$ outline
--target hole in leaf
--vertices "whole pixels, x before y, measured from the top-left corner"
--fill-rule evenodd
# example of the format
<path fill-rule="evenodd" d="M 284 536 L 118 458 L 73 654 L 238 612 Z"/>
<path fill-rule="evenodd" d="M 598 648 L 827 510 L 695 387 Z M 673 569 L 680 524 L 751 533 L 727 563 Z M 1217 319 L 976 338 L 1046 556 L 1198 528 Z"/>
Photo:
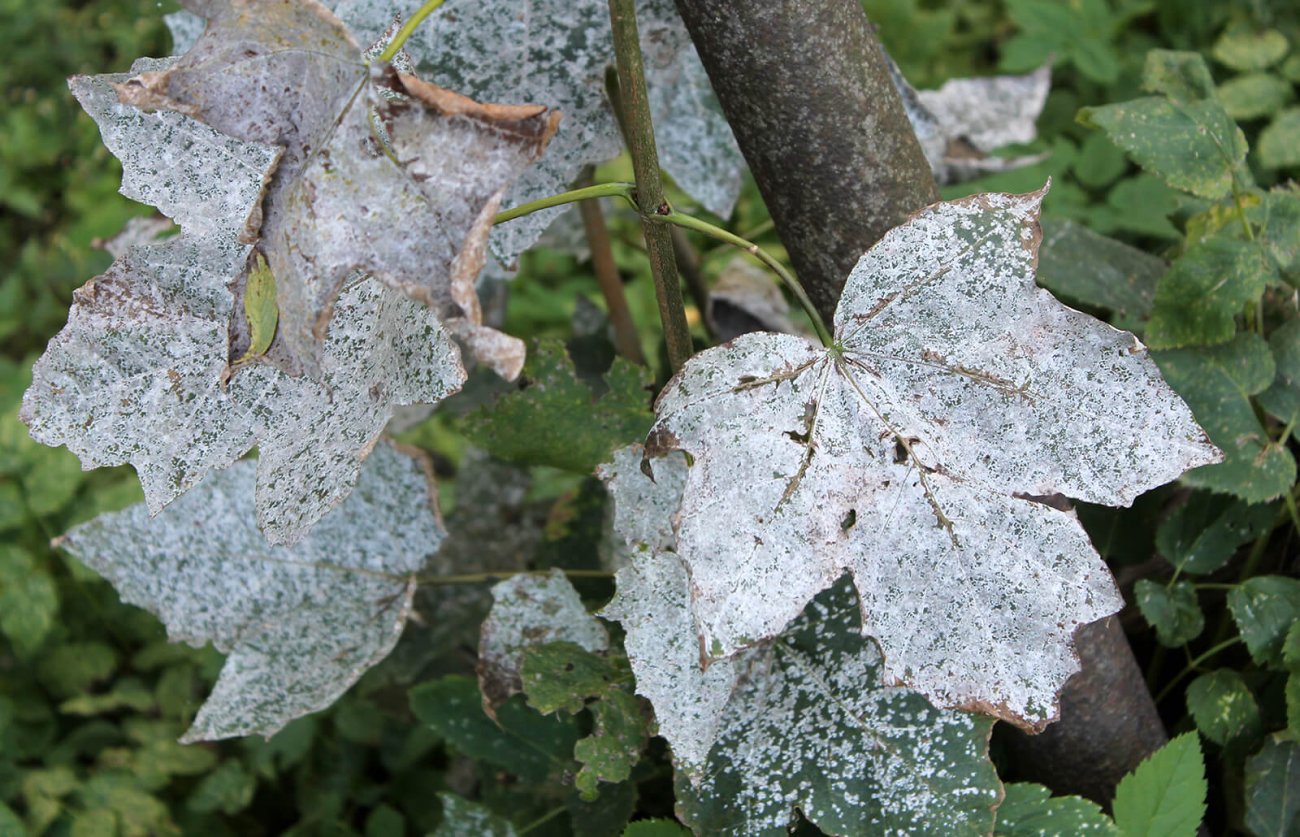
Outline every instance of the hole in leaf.
<path fill-rule="evenodd" d="M 856 510 L 851 508 L 844 517 L 841 522 L 841 529 L 846 532 L 850 530 L 856 523 L 857 516 L 856 514 Z"/>

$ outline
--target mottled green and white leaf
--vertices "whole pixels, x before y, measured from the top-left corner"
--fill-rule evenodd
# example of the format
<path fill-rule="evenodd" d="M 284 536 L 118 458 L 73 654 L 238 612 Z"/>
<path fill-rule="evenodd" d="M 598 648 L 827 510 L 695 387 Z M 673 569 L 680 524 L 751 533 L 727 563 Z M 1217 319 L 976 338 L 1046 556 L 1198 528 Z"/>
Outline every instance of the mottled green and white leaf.
<path fill-rule="evenodd" d="M 836 318 L 836 346 L 828 350 L 788 335 L 749 335 L 694 356 L 661 394 L 647 448 L 651 455 L 682 449 L 693 457 L 680 514 L 677 549 L 689 568 L 693 611 L 707 656 L 717 659 L 779 634 L 813 596 L 849 571 L 862 597 L 863 630 L 882 644 L 886 682 L 904 682 L 943 706 L 976 708 L 1036 729 L 1055 716 L 1055 693 L 1078 666 L 1071 645 L 1074 628 L 1113 613 L 1121 603 L 1110 577 L 1074 516 L 1033 500 L 1056 492 L 1093 502 L 1127 506 L 1139 493 L 1219 456 L 1134 338 L 1063 306 L 1034 284 L 1040 193 L 1023 196 L 987 194 L 933 206 L 894 230 L 863 257 L 848 279 Z"/>
<path fill-rule="evenodd" d="M 435 512 L 425 464 L 384 444 L 375 449 L 350 499 L 319 523 L 313 534 L 292 548 L 268 545 L 258 530 L 253 505 L 254 462 L 239 463 L 215 475 L 151 521 L 143 505 L 100 517 L 66 534 L 61 545 L 111 581 L 125 601 L 150 609 L 165 623 L 171 639 L 197 646 L 210 642 L 228 655 L 222 675 L 183 740 L 198 741 L 254 734 L 270 736 L 293 718 L 328 707 L 366 670 L 387 655 L 402 632 L 415 586 L 414 577 L 444 535 Z"/>
<path fill-rule="evenodd" d="M 1005 798 L 997 809 L 994 837 L 1065 837 L 1069 835 L 1116 835 L 1116 827 L 1095 802 L 1075 796 L 1052 797 L 1049 788 L 1029 783 L 1013 783 L 1005 786 Z"/>
<path fill-rule="evenodd" d="M 1134 596 L 1145 619 L 1155 630 L 1160 644 L 1169 647 L 1179 647 L 1198 636 L 1204 628 L 1205 620 L 1198 601 L 1194 585 L 1186 581 L 1179 581 L 1168 587 L 1148 579 L 1139 579 L 1134 586 Z"/>
<path fill-rule="evenodd" d="M 1189 684 L 1186 695 L 1188 711 L 1202 735 L 1221 746 L 1242 742 L 1252 746 L 1263 732 L 1259 707 L 1251 691 L 1239 673 L 1230 669 L 1221 669 L 1200 675 Z"/>
<path fill-rule="evenodd" d="M 1236 586 L 1228 595 L 1228 606 L 1252 657 L 1259 665 L 1277 669 L 1284 668 L 1283 650 L 1284 640 L 1293 624 L 1300 618 L 1300 580 L 1280 575 L 1264 575 L 1250 578 Z"/>

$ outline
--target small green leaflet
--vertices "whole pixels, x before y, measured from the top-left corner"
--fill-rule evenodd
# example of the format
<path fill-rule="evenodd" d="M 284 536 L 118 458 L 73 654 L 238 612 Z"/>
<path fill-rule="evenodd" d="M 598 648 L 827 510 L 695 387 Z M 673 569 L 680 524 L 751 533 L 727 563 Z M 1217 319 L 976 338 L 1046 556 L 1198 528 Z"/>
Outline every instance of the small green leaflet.
<path fill-rule="evenodd" d="M 1193 837 L 1204 815 L 1207 787 L 1198 736 L 1194 731 L 1179 736 L 1146 759 L 1118 785 L 1114 802 L 1114 813 L 1119 832 L 1124 837 Z"/>
<path fill-rule="evenodd" d="M 277 331 L 279 314 L 275 277 L 261 252 L 255 252 L 254 263 L 248 274 L 244 297 L 244 309 L 250 333 L 250 341 L 247 351 L 232 365 L 237 367 L 265 354 L 269 349 Z"/>

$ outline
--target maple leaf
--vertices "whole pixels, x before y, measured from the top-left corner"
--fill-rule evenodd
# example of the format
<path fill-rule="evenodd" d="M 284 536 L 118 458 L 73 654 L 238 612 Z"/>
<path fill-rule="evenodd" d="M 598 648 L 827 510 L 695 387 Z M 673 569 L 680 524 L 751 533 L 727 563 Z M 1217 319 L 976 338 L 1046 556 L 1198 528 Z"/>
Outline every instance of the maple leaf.
<path fill-rule="evenodd" d="M 436 403 L 459 389 L 466 376 L 454 344 L 428 308 L 369 280 L 360 281 L 343 293 L 325 345 L 323 379 L 295 378 L 268 364 L 250 366 L 224 387 L 221 382 L 228 359 L 228 324 L 232 299 L 226 278 L 242 269 L 251 249 L 233 240 L 183 234 L 161 243 L 132 248 L 103 274 L 76 291 L 68 322 L 35 365 L 20 415 L 36 440 L 51 446 L 65 444 L 89 467 L 131 463 L 138 472 L 150 511 L 155 514 L 214 469 L 225 466 L 259 445 L 257 517 L 269 540 L 293 542 L 352 490 L 359 468 L 398 404 Z"/>
<path fill-rule="evenodd" d="M 880 653 L 860 632 L 860 620 L 851 587 L 844 582 L 817 598 L 779 638 L 702 668 L 691 608 L 690 583 L 685 565 L 674 552 L 671 519 L 688 477 L 685 459 L 679 453 L 657 463 L 653 482 L 639 470 L 640 448 L 621 448 L 601 470 L 614 502 L 614 532 L 632 549 L 629 563 L 617 572 L 617 595 L 600 615 L 621 622 L 638 692 L 652 702 L 660 733 L 672 745 L 681 813 L 701 833 L 781 834 L 793 820 L 796 807 L 827 833 L 988 833 L 1000 788 L 986 751 L 991 720 L 932 708 L 921 695 L 882 683 Z"/>
<path fill-rule="evenodd" d="M 989 153 L 1003 146 L 1031 142 L 1036 136 L 1035 123 L 1045 104 L 1050 88 L 1050 64 L 1025 75 L 950 79 L 937 90 L 918 91 L 913 88 L 891 57 L 885 52 L 887 67 L 903 102 L 905 111 L 939 184 L 955 183 L 991 173 L 1030 165 L 1042 161 L 1044 154 L 1010 158 L 990 157 Z"/>
<path fill-rule="evenodd" d="M 826 349 L 789 335 L 752 334 L 694 356 L 659 395 L 647 455 L 682 449 L 693 457 L 680 514 L 677 548 L 690 571 L 693 607 L 706 656 L 719 659 L 781 632 L 813 596 L 850 572 L 861 597 L 864 631 L 882 645 L 886 681 L 906 683 L 942 706 L 978 709 L 1029 728 L 1040 729 L 1054 717 L 1056 691 L 1079 666 L 1070 642 L 1075 628 L 1115 612 L 1122 603 L 1112 579 L 1074 516 L 1034 500 L 1057 492 L 1094 503 L 1125 505 L 1143 491 L 1220 457 L 1134 337 L 1068 308 L 1033 285 L 1043 191 L 1025 195 L 986 194 L 931 206 L 889 233 L 862 258 L 849 276 L 835 319 L 835 345 Z"/>
<path fill-rule="evenodd" d="M 606 95 L 606 74 L 615 62 L 606 0 L 490 0 L 478 3 L 446 5 L 433 13 L 403 46 L 420 69 L 434 82 L 481 100 L 543 101 L 566 116 L 542 161 L 521 175 L 503 204 L 513 206 L 568 190 L 584 166 L 612 159 L 623 150 L 617 120 Z M 745 162 L 693 46 L 671 0 L 637 0 L 636 11 L 660 162 L 681 188 L 718 216 L 728 217 L 739 194 Z M 335 11 L 361 38 L 378 38 L 396 13 L 407 17 L 421 6 L 420 0 L 343 0 L 334 4 Z M 501 226 L 492 235 L 493 251 L 507 264 L 533 245 L 564 208 L 534 213 Z"/>
<path fill-rule="evenodd" d="M 253 506 L 254 462 L 241 462 L 217 474 L 151 521 L 144 505 L 105 515 L 72 530 L 58 543 L 109 580 L 127 602 L 147 608 L 165 623 L 170 639 L 197 646 L 210 642 L 229 655 L 217 683 L 182 741 L 189 742 L 252 734 L 269 736 L 296 717 L 328 707 L 366 670 L 388 655 L 401 633 L 415 588 L 414 575 L 437 548 L 444 532 L 434 509 L 428 470 L 424 462 L 382 443 L 367 462 L 355 492 L 295 548 L 269 546 L 256 527 Z"/>
<path fill-rule="evenodd" d="M 523 363 L 522 344 L 483 328 L 472 287 L 485 258 L 485 242 L 506 186 L 540 155 L 557 127 L 558 115 L 539 105 L 483 105 L 390 68 L 367 68 L 358 45 L 341 21 L 316 1 L 271 4 L 236 0 L 190 0 L 186 7 L 206 18 L 209 24 L 188 52 L 165 69 L 143 73 L 117 87 L 121 101 L 145 109 L 166 109 L 190 116 L 235 139 L 283 148 L 283 154 L 265 200 L 258 242 L 276 278 L 280 307 L 279 344 L 308 373 L 318 374 L 320 348 L 339 293 L 350 276 L 362 271 L 435 309 L 487 361 L 508 377 Z"/>

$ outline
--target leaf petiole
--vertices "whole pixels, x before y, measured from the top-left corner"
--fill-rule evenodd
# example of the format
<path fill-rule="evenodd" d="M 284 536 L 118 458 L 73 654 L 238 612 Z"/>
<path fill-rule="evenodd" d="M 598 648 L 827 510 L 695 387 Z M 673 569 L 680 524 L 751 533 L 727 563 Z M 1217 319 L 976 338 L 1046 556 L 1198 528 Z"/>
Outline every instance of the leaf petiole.
<path fill-rule="evenodd" d="M 638 208 L 634 197 L 635 185 L 627 182 L 611 182 L 575 189 L 529 202 L 497 214 L 493 224 L 500 224 L 545 209 L 591 199 L 606 197 L 622 197 L 634 208 Z"/>
<path fill-rule="evenodd" d="M 417 27 L 431 14 L 444 4 L 445 0 L 427 0 L 398 31 L 391 42 L 377 58 L 383 62 L 390 62 L 398 53 Z"/>
<path fill-rule="evenodd" d="M 828 348 L 833 346 L 833 340 L 829 331 L 802 286 L 791 272 L 782 265 L 777 259 L 754 243 L 722 228 L 697 218 L 673 210 L 657 218 L 658 220 L 703 233 L 723 242 L 739 248 L 757 258 L 765 265 L 775 272 L 792 293 L 812 322 L 822 344 Z"/>

